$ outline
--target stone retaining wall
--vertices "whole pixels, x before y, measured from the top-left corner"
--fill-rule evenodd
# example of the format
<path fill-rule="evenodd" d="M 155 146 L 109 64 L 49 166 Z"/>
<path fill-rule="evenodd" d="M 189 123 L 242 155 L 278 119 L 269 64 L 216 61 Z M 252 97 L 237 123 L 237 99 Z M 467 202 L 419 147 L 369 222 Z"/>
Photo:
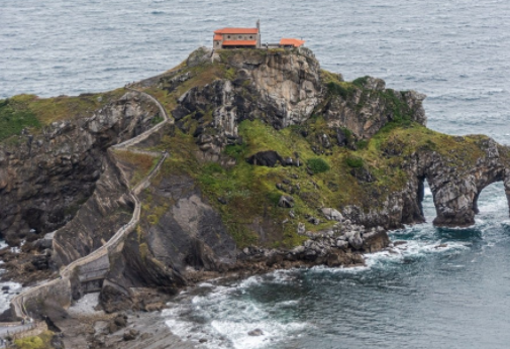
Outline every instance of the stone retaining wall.
<path fill-rule="evenodd" d="M 33 336 L 37 336 L 48 330 L 48 326 L 47 326 L 46 322 L 42 321 L 41 322 L 37 322 L 32 329 L 26 330 L 22 330 L 18 333 L 13 334 L 12 336 L 13 340 L 16 340 L 24 338 Z"/>

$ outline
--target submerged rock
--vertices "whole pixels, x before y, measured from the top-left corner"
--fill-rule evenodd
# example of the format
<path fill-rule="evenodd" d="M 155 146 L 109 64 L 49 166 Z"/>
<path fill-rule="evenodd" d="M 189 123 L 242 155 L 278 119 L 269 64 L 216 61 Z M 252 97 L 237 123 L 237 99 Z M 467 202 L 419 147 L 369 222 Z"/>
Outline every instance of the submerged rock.
<path fill-rule="evenodd" d="M 264 335 L 263 331 L 260 329 L 254 329 L 256 330 L 249 331 L 248 334 L 250 336 L 260 336 Z"/>

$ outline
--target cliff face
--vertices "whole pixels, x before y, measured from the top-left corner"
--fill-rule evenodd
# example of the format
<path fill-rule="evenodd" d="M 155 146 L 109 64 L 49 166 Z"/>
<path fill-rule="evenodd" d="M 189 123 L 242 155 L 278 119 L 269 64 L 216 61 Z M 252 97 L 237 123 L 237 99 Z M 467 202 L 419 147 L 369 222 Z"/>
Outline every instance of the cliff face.
<path fill-rule="evenodd" d="M 367 77 L 359 79 L 352 83 L 344 82 L 340 76 L 321 70 L 318 62 L 311 51 L 303 49 L 298 52 L 266 52 L 258 50 L 239 50 L 208 55 L 204 51 L 200 57 L 202 65 L 211 60 L 217 63 L 224 74 L 216 72 L 218 79 L 213 79 L 210 84 L 195 86 L 177 97 L 177 106 L 172 112 L 180 129 L 187 134 L 192 128 L 194 134 L 206 159 L 217 160 L 226 146 L 242 142 L 238 133 L 239 124 L 245 120 L 262 120 L 276 130 L 295 125 L 306 125 L 312 116 L 322 115 L 327 122 L 328 129 L 335 130 L 338 143 L 368 139 L 390 121 L 407 119 L 425 125 L 426 119 L 422 104 L 425 96 L 412 91 L 400 92 L 385 89 L 384 81 Z M 156 83 L 159 87 L 172 86 L 166 90 L 173 93 L 177 88 L 176 82 L 190 80 L 192 76 L 189 70 L 184 69 L 171 75 L 171 79 L 163 77 Z M 324 132 L 318 142 L 325 148 L 331 147 L 331 141 Z M 343 130 L 348 130 L 351 139 L 347 140 Z M 196 54 L 192 64 L 198 64 Z M 193 121 L 197 121 L 197 126 L 193 125 Z"/>
<path fill-rule="evenodd" d="M 426 125 L 426 117 L 422 105 L 425 95 L 412 91 L 398 92 L 386 89 L 384 80 L 368 77 L 359 78 L 353 82 L 353 86 L 342 86 L 342 82 L 335 81 L 335 77 L 329 74 L 330 82 L 326 84 L 328 96 L 323 107 L 318 111 L 325 119 L 329 128 L 340 127 L 348 129 L 359 139 L 369 139 L 388 123 L 405 119 L 412 120 L 422 125 Z"/>
<path fill-rule="evenodd" d="M 10 240 L 28 234 L 30 229 L 34 229 L 37 233 L 46 233 L 55 230 L 72 219 L 75 213 L 94 191 L 96 182 L 105 169 L 103 161 L 106 150 L 112 145 L 135 136 L 151 126 L 151 121 L 154 117 L 154 107 L 141 101 L 130 92 L 107 103 L 108 96 L 93 96 L 100 99 L 104 98 L 103 107 L 95 111 L 86 110 L 70 112 L 69 117 L 76 113 L 74 117 L 53 122 L 39 130 L 25 130 L 22 135 L 14 135 L 0 144 L 0 233 Z M 58 99 L 51 105 L 59 105 Z M 31 107 L 24 105 L 27 110 Z"/>
<path fill-rule="evenodd" d="M 159 120 L 158 107 L 143 95 L 122 91 L 89 113 L 47 124 L 39 130 L 27 129 L 23 135 L 13 135 L 0 145 L 0 232 L 12 238 L 24 236 L 31 227 L 41 232 L 55 231 L 52 260 L 55 266 L 64 265 L 100 247 L 130 219 L 135 204 L 127 193 L 154 167 L 153 152 L 168 152 L 169 156 L 153 179 L 137 196 L 141 206 L 141 216 L 136 228 L 123 242 L 120 252 L 110 256 L 110 269 L 101 299 L 110 310 L 129 302 L 130 287 L 151 286 L 170 289 L 201 278 L 195 270 L 214 272 L 252 270 L 313 264 L 350 265 L 362 262 L 361 253 L 385 248 L 388 244 L 387 230 L 425 221 L 421 207 L 425 179 L 429 183 L 437 210 L 436 225 L 461 226 L 473 224 L 478 194 L 489 184 L 502 180 L 510 194 L 510 154 L 508 149 L 483 136 L 453 137 L 425 129 L 426 118 L 422 105 L 424 96 L 413 91 L 396 91 L 386 88 L 383 80 L 366 77 L 345 83 L 340 75 L 324 71 L 309 50 L 225 50 L 214 53 L 201 49 L 196 51 L 181 65 L 159 76 L 136 83 L 133 87 L 156 98 L 176 122 L 167 124 L 131 150 L 120 152 L 109 147 L 143 132 Z M 40 110 L 30 104 L 26 107 L 39 117 Z"/>

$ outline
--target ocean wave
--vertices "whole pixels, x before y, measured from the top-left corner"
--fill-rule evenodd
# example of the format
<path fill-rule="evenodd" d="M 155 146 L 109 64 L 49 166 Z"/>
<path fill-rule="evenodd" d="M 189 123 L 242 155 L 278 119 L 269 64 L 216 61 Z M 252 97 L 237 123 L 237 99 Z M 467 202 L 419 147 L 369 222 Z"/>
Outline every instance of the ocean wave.
<path fill-rule="evenodd" d="M 225 285 L 214 282 L 204 282 L 198 285 L 200 294 L 182 294 L 169 304 L 169 308 L 163 311 L 162 315 L 167 326 L 177 335 L 193 342 L 198 342 L 202 339 L 207 339 L 207 348 L 242 348 L 250 349 L 263 348 L 298 334 L 299 330 L 309 325 L 305 322 L 289 321 L 283 317 L 279 317 L 274 313 L 285 313 L 299 304 L 299 299 L 284 299 L 280 301 L 275 301 L 269 308 L 265 300 L 258 300 L 256 294 L 257 290 L 269 287 L 280 287 L 295 282 L 295 277 L 299 270 L 279 270 L 263 275 L 252 276 L 240 281 Z M 257 329 L 261 330 L 263 334 L 259 336 L 253 336 L 248 333 Z"/>
<path fill-rule="evenodd" d="M 0 285 L 0 312 L 2 312 L 6 310 L 10 307 L 10 302 L 11 298 L 12 298 L 22 290 L 22 285 L 18 283 L 14 282 L 1 282 Z"/>

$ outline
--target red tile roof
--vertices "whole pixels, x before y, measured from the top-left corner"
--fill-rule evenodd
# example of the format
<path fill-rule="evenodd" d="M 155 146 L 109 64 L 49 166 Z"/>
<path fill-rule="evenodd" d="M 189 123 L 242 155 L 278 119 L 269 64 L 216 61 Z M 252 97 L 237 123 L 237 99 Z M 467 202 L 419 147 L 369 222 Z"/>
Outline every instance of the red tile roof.
<path fill-rule="evenodd" d="M 295 47 L 299 47 L 303 45 L 306 42 L 303 40 L 296 39 L 290 38 L 282 38 L 280 41 L 280 45 L 284 46 L 288 46 L 291 45 Z"/>
<path fill-rule="evenodd" d="M 223 38 L 223 36 L 221 35 L 215 34 L 213 39 L 214 41 L 219 40 L 220 42 Z"/>
<path fill-rule="evenodd" d="M 258 34 L 258 29 L 256 28 L 224 28 L 222 29 L 217 30 L 213 33 L 218 34 Z"/>
<path fill-rule="evenodd" d="M 223 42 L 223 46 L 256 46 L 257 42 L 256 40 L 228 40 L 230 41 L 225 41 Z"/>

